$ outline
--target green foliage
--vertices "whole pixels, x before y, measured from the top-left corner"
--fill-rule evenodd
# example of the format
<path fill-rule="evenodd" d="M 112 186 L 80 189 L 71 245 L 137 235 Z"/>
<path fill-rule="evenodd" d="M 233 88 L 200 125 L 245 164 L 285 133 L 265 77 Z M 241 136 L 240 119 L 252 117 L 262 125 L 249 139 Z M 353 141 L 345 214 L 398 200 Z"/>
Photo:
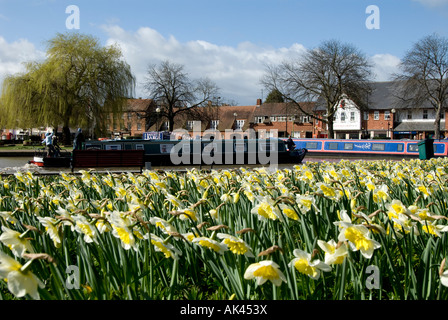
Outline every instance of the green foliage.
<path fill-rule="evenodd" d="M 283 103 L 284 101 L 284 99 L 282 93 L 277 89 L 273 89 L 268 95 L 265 101 L 265 103 Z"/>
<path fill-rule="evenodd" d="M 75 33 L 58 34 L 48 42 L 46 61 L 26 62 L 26 72 L 9 76 L 4 80 L 0 106 L 3 124 L 13 127 L 62 126 L 67 129 L 71 126 L 78 127 L 94 127 L 97 132 L 104 131 L 105 116 L 112 112 L 120 111 L 124 104 L 126 98 L 132 95 L 135 83 L 130 67 L 123 59 L 119 47 L 115 45 L 106 47 L 101 46 L 99 40 L 91 36 Z"/>

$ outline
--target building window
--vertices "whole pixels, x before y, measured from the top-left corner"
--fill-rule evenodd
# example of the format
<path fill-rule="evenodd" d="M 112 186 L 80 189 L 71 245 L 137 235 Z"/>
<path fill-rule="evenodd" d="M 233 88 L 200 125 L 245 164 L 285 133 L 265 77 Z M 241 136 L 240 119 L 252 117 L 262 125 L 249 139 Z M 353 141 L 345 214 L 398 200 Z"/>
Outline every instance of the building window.
<path fill-rule="evenodd" d="M 277 117 L 275 116 L 271 116 L 270 118 L 271 122 L 276 122 L 277 121 Z"/>
<path fill-rule="evenodd" d="M 131 113 L 127 113 L 127 119 L 130 121 L 132 118 L 132 114 Z"/>
<path fill-rule="evenodd" d="M 302 117 L 302 122 L 305 123 L 309 123 L 310 121 L 310 117 L 305 115 L 303 116 Z"/>
<path fill-rule="evenodd" d="M 355 112 L 351 112 L 350 115 L 350 122 L 355 122 Z"/>
<path fill-rule="evenodd" d="M 238 120 L 236 121 L 236 125 L 235 129 L 237 130 L 242 129 L 245 123 L 245 120 Z"/>
<path fill-rule="evenodd" d="M 428 119 L 428 111 L 429 110 L 425 109 L 423 111 L 423 119 Z"/>
<path fill-rule="evenodd" d="M 128 122 L 127 124 L 127 128 L 130 132 L 132 128 L 132 123 L 130 122 Z"/>
<path fill-rule="evenodd" d="M 193 129 L 194 125 L 194 121 L 187 121 L 186 128 L 188 131 L 194 130 Z"/>
<path fill-rule="evenodd" d="M 374 111 L 374 120 L 379 120 L 380 115 L 379 117 L 379 111 Z"/>
<path fill-rule="evenodd" d="M 285 122 L 286 120 L 286 116 L 279 116 L 278 118 L 277 116 L 277 121 L 280 122 Z"/>
<path fill-rule="evenodd" d="M 218 128 L 219 122 L 219 120 L 211 120 L 210 127 L 210 129 L 215 130 L 219 129 Z"/>
<path fill-rule="evenodd" d="M 255 117 L 255 123 L 263 123 L 264 121 L 264 117 L 262 117 L 258 116 L 260 117 Z"/>
<path fill-rule="evenodd" d="M 390 120 L 390 111 L 385 111 L 384 114 L 384 120 Z"/>
<path fill-rule="evenodd" d="M 369 113 L 370 112 L 367 111 L 363 112 L 363 120 L 364 120 L 368 121 L 369 119 Z"/>
<path fill-rule="evenodd" d="M 141 124 L 139 121 L 137 124 L 137 130 L 140 131 L 141 129 Z"/>
<path fill-rule="evenodd" d="M 411 110 L 408 110 L 407 117 L 408 120 L 412 120 L 412 114 Z"/>
<path fill-rule="evenodd" d="M 346 118 L 346 116 L 345 112 L 342 112 L 341 115 L 341 122 L 345 122 Z"/>

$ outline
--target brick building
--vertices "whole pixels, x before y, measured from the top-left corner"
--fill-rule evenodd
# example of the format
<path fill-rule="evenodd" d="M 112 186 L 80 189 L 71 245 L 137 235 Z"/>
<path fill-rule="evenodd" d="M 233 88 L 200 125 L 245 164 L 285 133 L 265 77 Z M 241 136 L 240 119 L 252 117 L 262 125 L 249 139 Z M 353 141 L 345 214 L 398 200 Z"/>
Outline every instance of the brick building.
<path fill-rule="evenodd" d="M 143 132 L 154 131 L 171 131 L 181 129 L 193 139 L 203 135 L 206 130 L 218 130 L 223 138 L 229 138 L 226 134 L 226 130 L 238 130 L 244 132 L 251 128 L 260 136 L 267 136 L 306 138 L 324 138 L 328 136 L 326 124 L 320 120 L 327 111 L 314 102 L 300 103 L 304 113 L 289 103 L 263 103 L 259 98 L 254 105 L 245 106 L 211 105 L 195 109 L 193 113 L 181 113 L 175 119 L 174 128 L 169 128 L 168 120 L 162 117 L 156 112 L 157 106 L 152 99 L 130 99 L 127 104 L 125 112 L 113 121 L 109 118 L 111 137 L 124 137 L 128 136 L 141 137 Z M 367 110 L 361 110 L 347 97 L 342 97 L 338 104 L 334 120 L 335 138 L 346 139 L 371 139 L 375 138 L 412 139 L 423 139 L 433 133 L 434 111 L 430 105 L 424 105 L 420 108 L 412 109 L 406 106 L 397 107 L 393 95 L 394 82 L 374 82 L 372 86 L 372 91 L 368 98 L 368 106 Z M 448 132 L 445 111 L 442 116 L 441 127 L 442 136 Z"/>

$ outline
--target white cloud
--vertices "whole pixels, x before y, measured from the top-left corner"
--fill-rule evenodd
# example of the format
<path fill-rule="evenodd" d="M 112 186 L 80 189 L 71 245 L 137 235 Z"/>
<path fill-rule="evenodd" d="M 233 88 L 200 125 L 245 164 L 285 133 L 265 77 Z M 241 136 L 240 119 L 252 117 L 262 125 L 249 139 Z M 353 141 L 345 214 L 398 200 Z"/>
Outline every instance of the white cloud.
<path fill-rule="evenodd" d="M 130 65 L 139 85 L 143 83 L 146 75 L 148 64 L 167 60 L 184 65 L 186 72 L 193 78 L 208 77 L 220 87 L 224 99 L 236 101 L 240 105 L 254 105 L 257 98 L 261 98 L 261 89 L 260 80 L 264 73 L 264 64 L 269 63 L 277 63 L 294 56 L 300 55 L 306 50 L 301 44 L 295 44 L 288 48 L 280 48 L 280 49 L 261 47 L 249 42 L 240 43 L 237 47 L 221 46 L 206 41 L 198 40 L 181 43 L 173 36 L 165 37 L 153 29 L 147 27 L 141 28 L 135 32 L 128 32 L 117 26 L 103 26 L 109 37 L 107 44 L 117 43 L 121 47 L 125 59 Z M 141 85 L 137 89 L 137 96 L 146 97 Z"/>
<path fill-rule="evenodd" d="M 31 61 L 35 61 L 44 58 L 45 54 L 37 49 L 32 43 L 25 39 L 21 39 L 11 43 L 8 43 L 4 38 L 0 36 L 0 84 L 2 83 L 4 78 L 9 75 L 25 71 L 23 63 Z"/>
<path fill-rule="evenodd" d="M 261 98 L 262 86 L 259 81 L 264 74 L 266 64 L 275 64 L 299 56 L 305 52 L 306 48 L 300 44 L 294 44 L 289 47 L 278 48 L 262 47 L 250 42 L 244 42 L 235 47 L 217 45 L 206 41 L 198 40 L 181 43 L 173 36 L 165 37 L 155 30 L 150 28 L 141 28 L 134 32 L 128 32 L 117 26 L 102 26 L 108 35 L 107 45 L 116 43 L 121 47 L 125 59 L 130 65 L 137 80 L 136 97 L 147 97 L 142 85 L 145 79 L 147 68 L 150 63 L 157 63 L 166 59 L 185 66 L 185 71 L 194 79 L 208 77 L 220 87 L 223 100 L 236 102 L 240 105 L 255 105 L 256 99 Z M 36 49 L 35 45 L 28 41 L 23 39 L 10 43 L 0 36 L 0 84 L 6 75 L 24 71 L 23 62 L 39 60 L 45 58 L 45 53 Z M 389 54 L 378 54 L 371 57 L 377 81 L 388 81 L 393 73 L 397 72 L 400 59 Z M 267 96 L 268 92 L 263 92 L 264 98 Z"/>
<path fill-rule="evenodd" d="M 373 63 L 373 71 L 375 75 L 375 81 L 387 81 L 392 80 L 391 77 L 395 74 L 399 72 L 399 66 L 400 62 L 401 62 L 399 58 L 390 54 L 375 54 L 371 59 Z"/>
<path fill-rule="evenodd" d="M 412 1 L 421 3 L 422 4 L 426 6 L 433 7 L 437 7 L 441 6 L 446 5 L 448 4 L 448 0 L 412 0 Z"/>

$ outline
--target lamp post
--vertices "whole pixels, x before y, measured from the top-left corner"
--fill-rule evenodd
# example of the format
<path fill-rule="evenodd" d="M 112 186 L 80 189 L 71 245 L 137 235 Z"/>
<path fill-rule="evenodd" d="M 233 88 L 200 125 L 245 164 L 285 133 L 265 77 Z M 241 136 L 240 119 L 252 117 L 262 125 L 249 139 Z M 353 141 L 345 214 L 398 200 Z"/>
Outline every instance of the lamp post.
<path fill-rule="evenodd" d="M 233 114 L 234 118 L 234 130 L 238 129 L 237 128 L 236 117 L 237 119 L 237 113 L 236 112 Z"/>
<path fill-rule="evenodd" d="M 390 134 L 390 139 L 393 140 L 393 136 L 394 122 L 394 115 L 396 111 L 394 108 L 392 109 L 391 110 L 391 114 L 389 119 L 388 126 L 389 128 L 389 123 L 391 120 L 392 124 Z"/>
<path fill-rule="evenodd" d="M 159 118 L 161 109 L 158 106 L 155 111 L 156 111 L 156 130 L 158 133 L 159 129 Z"/>

